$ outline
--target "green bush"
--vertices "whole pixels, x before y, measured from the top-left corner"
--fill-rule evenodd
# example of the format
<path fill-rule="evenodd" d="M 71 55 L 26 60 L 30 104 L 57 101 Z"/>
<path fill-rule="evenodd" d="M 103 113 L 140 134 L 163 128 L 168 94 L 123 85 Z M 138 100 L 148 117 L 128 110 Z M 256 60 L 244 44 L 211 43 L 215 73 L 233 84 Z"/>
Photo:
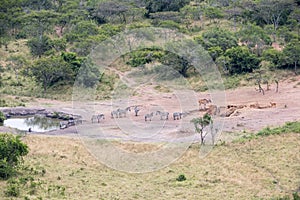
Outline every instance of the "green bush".
<path fill-rule="evenodd" d="M 4 113 L 0 111 L 0 125 L 3 124 L 3 123 L 6 118 L 4 114 L 2 114 Z"/>
<path fill-rule="evenodd" d="M 175 179 L 180 182 L 182 181 L 185 181 L 186 179 L 185 175 L 184 174 L 181 174 Z"/>
<path fill-rule="evenodd" d="M 22 161 L 22 157 L 26 155 L 28 152 L 28 146 L 25 144 L 20 140 L 20 136 L 13 136 L 15 135 L 4 133 L 6 134 L 0 134 L 0 178 L 2 179 L 6 179 L 13 175 L 15 173 L 17 168 L 21 162 Z"/>
<path fill-rule="evenodd" d="M 18 182 L 14 180 L 10 180 L 9 182 L 8 180 L 8 184 L 6 190 L 4 192 L 6 196 L 11 197 L 18 197 L 20 194 L 20 186 Z"/>

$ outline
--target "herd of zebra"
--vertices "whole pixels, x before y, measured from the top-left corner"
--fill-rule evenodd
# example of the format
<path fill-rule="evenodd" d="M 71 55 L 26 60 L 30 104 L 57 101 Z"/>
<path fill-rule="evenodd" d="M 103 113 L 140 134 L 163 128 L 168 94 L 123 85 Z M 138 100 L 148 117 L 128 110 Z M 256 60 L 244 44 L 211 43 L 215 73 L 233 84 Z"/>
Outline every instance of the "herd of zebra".
<path fill-rule="evenodd" d="M 142 110 L 137 106 L 131 106 L 124 109 L 121 109 L 119 108 L 116 110 L 111 111 L 111 118 L 121 118 L 126 117 L 127 113 L 130 112 L 131 112 L 132 108 L 133 107 L 133 111 L 135 112 L 135 116 L 138 116 L 139 111 Z M 159 115 L 160 116 L 160 120 L 168 120 L 169 118 L 169 112 L 157 111 L 155 112 L 152 112 L 144 115 L 145 122 L 146 121 L 152 121 L 154 114 L 155 113 L 155 115 Z M 103 113 L 100 113 L 102 114 L 93 115 L 91 119 L 92 123 L 98 122 L 99 124 L 100 122 L 100 121 L 105 119 L 105 117 Z M 185 113 L 179 112 L 174 112 L 173 114 L 173 118 L 174 120 L 178 120 L 182 118 L 184 114 Z"/>

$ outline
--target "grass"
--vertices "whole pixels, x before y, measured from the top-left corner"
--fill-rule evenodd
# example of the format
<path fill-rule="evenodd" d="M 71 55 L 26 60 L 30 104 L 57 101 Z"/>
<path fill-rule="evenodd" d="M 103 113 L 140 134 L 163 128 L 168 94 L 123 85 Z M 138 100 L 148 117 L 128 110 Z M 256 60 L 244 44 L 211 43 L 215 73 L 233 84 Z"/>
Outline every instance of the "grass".
<path fill-rule="evenodd" d="M 0 181 L 0 194 L 3 194 L 3 199 L 22 199 L 26 197 L 31 199 L 148 199 L 276 199 L 288 197 L 292 199 L 292 194 L 299 189 L 300 181 L 300 159 L 299 155 L 300 143 L 299 122 L 293 122 L 277 128 L 266 128 L 259 132 L 257 138 L 241 142 L 228 143 L 215 147 L 209 155 L 204 158 L 199 159 L 199 144 L 193 144 L 180 159 L 160 170 L 142 174 L 132 174 L 113 170 L 99 163 L 88 151 L 79 139 L 67 137 L 29 135 L 24 138 L 30 149 L 29 155 L 25 159 L 25 166 L 29 166 L 22 174 L 14 179 L 19 193 L 18 197 L 5 197 L 5 193 L 8 189 L 15 190 L 8 182 Z M 140 152 L 146 147 L 139 145 L 135 145 L 131 143 L 121 142 L 121 147 L 127 151 Z M 28 181 L 24 184 L 19 182 L 27 177 L 33 177 L 32 181 Z M 148 150 L 156 149 L 155 143 L 151 143 Z M 277 134 L 280 130 L 283 134 Z"/>
<path fill-rule="evenodd" d="M 248 141 L 253 139 L 257 139 L 261 137 L 273 135 L 280 135 L 288 133 L 300 133 L 300 122 L 296 121 L 294 122 L 288 122 L 282 126 L 273 128 L 267 127 L 256 133 L 251 133 L 244 135 L 241 137 L 233 141 L 236 142 L 243 142 Z"/>

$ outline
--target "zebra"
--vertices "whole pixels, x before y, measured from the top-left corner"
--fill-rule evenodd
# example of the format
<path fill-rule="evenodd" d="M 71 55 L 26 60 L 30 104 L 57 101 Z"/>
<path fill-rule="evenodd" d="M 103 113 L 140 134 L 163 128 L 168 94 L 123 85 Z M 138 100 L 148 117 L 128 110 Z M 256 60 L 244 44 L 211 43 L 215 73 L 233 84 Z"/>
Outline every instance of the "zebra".
<path fill-rule="evenodd" d="M 134 108 L 135 116 L 138 116 L 138 112 L 141 110 L 137 107 L 139 106 L 135 106 Z"/>
<path fill-rule="evenodd" d="M 182 118 L 183 114 L 184 113 L 178 112 L 174 112 L 173 114 L 173 118 L 174 120 L 178 120 Z"/>
<path fill-rule="evenodd" d="M 149 113 L 151 114 L 146 114 L 145 117 L 145 121 L 147 121 L 149 119 L 151 121 L 153 116 L 153 112 Z"/>
<path fill-rule="evenodd" d="M 160 115 L 160 119 L 163 120 L 163 118 L 166 120 L 168 120 L 169 112 L 166 112 L 156 111 L 156 115 Z"/>
<path fill-rule="evenodd" d="M 111 111 L 111 118 L 118 118 L 119 116 L 119 109 L 118 109 L 114 111 Z"/>
<path fill-rule="evenodd" d="M 98 124 L 99 123 L 101 119 L 105 119 L 104 114 L 100 114 L 96 115 L 93 115 L 91 119 L 92 123 L 94 123 L 94 120 L 97 120 Z"/>
<path fill-rule="evenodd" d="M 126 117 L 127 112 L 132 110 L 130 108 L 130 107 L 125 108 L 127 109 L 119 109 L 117 110 L 118 112 L 119 117 L 123 117 L 121 116 Z"/>

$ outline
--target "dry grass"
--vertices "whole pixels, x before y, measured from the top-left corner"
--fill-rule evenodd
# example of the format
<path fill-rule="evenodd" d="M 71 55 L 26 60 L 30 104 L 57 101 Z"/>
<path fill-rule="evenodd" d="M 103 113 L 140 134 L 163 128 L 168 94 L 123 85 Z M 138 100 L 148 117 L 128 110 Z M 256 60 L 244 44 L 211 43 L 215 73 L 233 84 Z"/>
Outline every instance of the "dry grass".
<path fill-rule="evenodd" d="M 179 160 L 165 168 L 154 172 L 142 174 L 130 174 L 113 170 L 99 163 L 85 148 L 80 141 L 74 138 L 29 135 L 24 139 L 30 148 L 30 153 L 26 159 L 26 163 L 37 168 L 43 167 L 46 171 L 46 175 L 38 177 L 43 183 L 41 188 L 33 195 L 26 195 L 32 199 L 39 197 L 46 199 L 161 199 L 255 199 L 262 198 L 267 199 L 291 194 L 300 187 L 300 178 L 300 134 L 287 134 L 260 138 L 243 143 L 233 143 L 216 147 L 206 158 L 199 158 L 198 146 L 194 145 Z M 135 152 L 146 149 L 156 149 L 155 144 L 141 146 L 123 142 L 118 145 L 127 150 Z M 55 192 L 49 192 L 49 188 L 56 186 L 66 187 L 65 195 L 60 195 Z M 183 174 L 188 178 L 182 182 L 175 181 L 179 174 Z M 4 182 L 0 182 L 2 195 L 4 188 Z M 22 191 L 23 197 L 27 191 Z"/>

